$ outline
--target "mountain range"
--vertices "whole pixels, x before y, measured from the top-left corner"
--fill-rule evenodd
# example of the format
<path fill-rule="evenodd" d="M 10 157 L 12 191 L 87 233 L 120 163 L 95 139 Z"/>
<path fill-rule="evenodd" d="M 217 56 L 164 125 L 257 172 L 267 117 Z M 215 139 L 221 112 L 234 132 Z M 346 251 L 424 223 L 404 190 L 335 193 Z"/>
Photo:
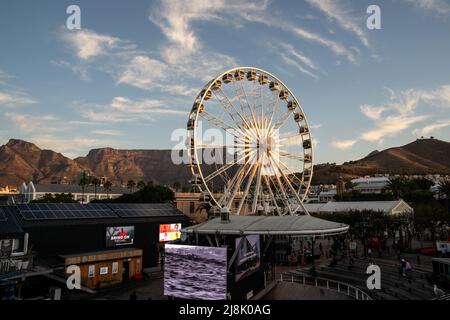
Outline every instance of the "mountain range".
<path fill-rule="evenodd" d="M 186 186 L 191 178 L 191 171 L 187 166 L 173 164 L 171 158 L 171 150 L 120 150 L 109 148 L 92 149 L 86 156 L 72 159 L 51 150 L 44 150 L 32 143 L 16 139 L 11 139 L 4 145 L 0 147 L 0 186 L 18 186 L 25 181 L 33 181 L 37 183 L 55 183 L 63 180 L 75 184 L 83 171 L 98 177 L 104 177 L 118 185 L 124 185 L 128 180 L 141 181 L 152 181 L 159 184 L 171 185 L 176 181 Z M 352 178 L 367 175 L 387 173 L 394 174 L 450 174 L 450 143 L 436 139 L 420 139 L 404 146 L 392 148 L 381 151 L 374 151 L 362 159 L 345 163 L 341 165 L 331 164 L 320 164 L 315 166 L 313 180 L 314 184 L 329 183 L 335 183 L 340 175 L 346 180 Z"/>

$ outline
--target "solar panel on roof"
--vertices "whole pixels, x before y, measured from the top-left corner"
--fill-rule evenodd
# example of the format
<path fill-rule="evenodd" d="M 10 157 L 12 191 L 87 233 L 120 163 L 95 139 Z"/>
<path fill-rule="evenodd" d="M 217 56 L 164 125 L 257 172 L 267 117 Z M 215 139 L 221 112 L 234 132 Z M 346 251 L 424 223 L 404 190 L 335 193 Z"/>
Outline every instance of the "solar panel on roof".
<path fill-rule="evenodd" d="M 4 222 L 7 221 L 6 213 L 4 212 L 2 208 L 0 208 L 0 221 Z"/>
<path fill-rule="evenodd" d="M 67 203 L 62 203 L 40 204 L 32 203 L 34 204 L 18 204 L 17 206 L 24 220 L 56 220 L 79 219 L 117 218 L 116 214 L 104 204 L 89 204 Z"/>
<path fill-rule="evenodd" d="M 178 212 L 169 204 L 152 204 L 108 204 L 109 207 L 122 218 L 129 217 L 156 217 L 165 216 L 178 215 Z"/>

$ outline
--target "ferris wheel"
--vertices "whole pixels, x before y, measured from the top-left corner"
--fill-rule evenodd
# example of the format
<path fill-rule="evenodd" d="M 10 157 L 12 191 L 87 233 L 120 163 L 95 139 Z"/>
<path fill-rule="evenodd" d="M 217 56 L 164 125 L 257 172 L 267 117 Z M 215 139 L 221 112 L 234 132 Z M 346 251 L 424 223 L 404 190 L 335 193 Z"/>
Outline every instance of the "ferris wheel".
<path fill-rule="evenodd" d="M 303 204 L 310 187 L 313 170 L 313 146 L 311 132 L 304 112 L 298 100 L 285 84 L 269 72 L 254 67 L 238 67 L 226 71 L 206 84 L 195 100 L 187 124 L 188 133 L 187 146 L 188 163 L 193 175 L 192 184 L 200 190 L 215 212 L 219 212 L 225 208 L 231 213 L 239 215 L 250 214 L 279 215 L 309 214 Z"/>

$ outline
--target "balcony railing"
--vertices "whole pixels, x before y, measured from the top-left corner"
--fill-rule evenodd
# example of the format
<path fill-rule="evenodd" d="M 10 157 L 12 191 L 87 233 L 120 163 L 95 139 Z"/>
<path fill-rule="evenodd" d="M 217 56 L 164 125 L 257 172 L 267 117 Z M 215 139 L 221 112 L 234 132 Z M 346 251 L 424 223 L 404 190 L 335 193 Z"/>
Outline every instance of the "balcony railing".
<path fill-rule="evenodd" d="M 373 300 L 367 293 L 360 289 L 354 286 L 338 281 L 298 274 L 292 274 L 282 273 L 277 275 L 277 280 L 282 282 L 286 282 L 299 283 L 305 285 L 318 287 L 323 288 L 330 290 L 336 291 L 356 300 Z"/>

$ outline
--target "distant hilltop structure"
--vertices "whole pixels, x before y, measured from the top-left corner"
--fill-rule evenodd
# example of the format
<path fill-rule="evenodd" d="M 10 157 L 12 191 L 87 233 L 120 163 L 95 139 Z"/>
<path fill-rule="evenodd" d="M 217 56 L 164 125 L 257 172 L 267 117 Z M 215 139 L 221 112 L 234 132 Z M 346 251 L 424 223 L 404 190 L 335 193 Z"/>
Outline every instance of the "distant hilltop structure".
<path fill-rule="evenodd" d="M 42 198 L 47 194 L 51 194 L 53 196 L 57 194 L 72 194 L 75 201 L 86 203 L 88 203 L 95 199 L 114 199 L 131 192 L 130 189 L 123 187 L 116 187 L 112 186 L 108 190 L 100 186 L 96 188 L 91 185 L 84 186 L 84 193 L 81 186 L 73 184 L 34 184 L 33 182 L 23 183 L 21 186 L 18 193 L 18 200 L 21 202 L 28 203 L 34 200 L 38 200 Z"/>

